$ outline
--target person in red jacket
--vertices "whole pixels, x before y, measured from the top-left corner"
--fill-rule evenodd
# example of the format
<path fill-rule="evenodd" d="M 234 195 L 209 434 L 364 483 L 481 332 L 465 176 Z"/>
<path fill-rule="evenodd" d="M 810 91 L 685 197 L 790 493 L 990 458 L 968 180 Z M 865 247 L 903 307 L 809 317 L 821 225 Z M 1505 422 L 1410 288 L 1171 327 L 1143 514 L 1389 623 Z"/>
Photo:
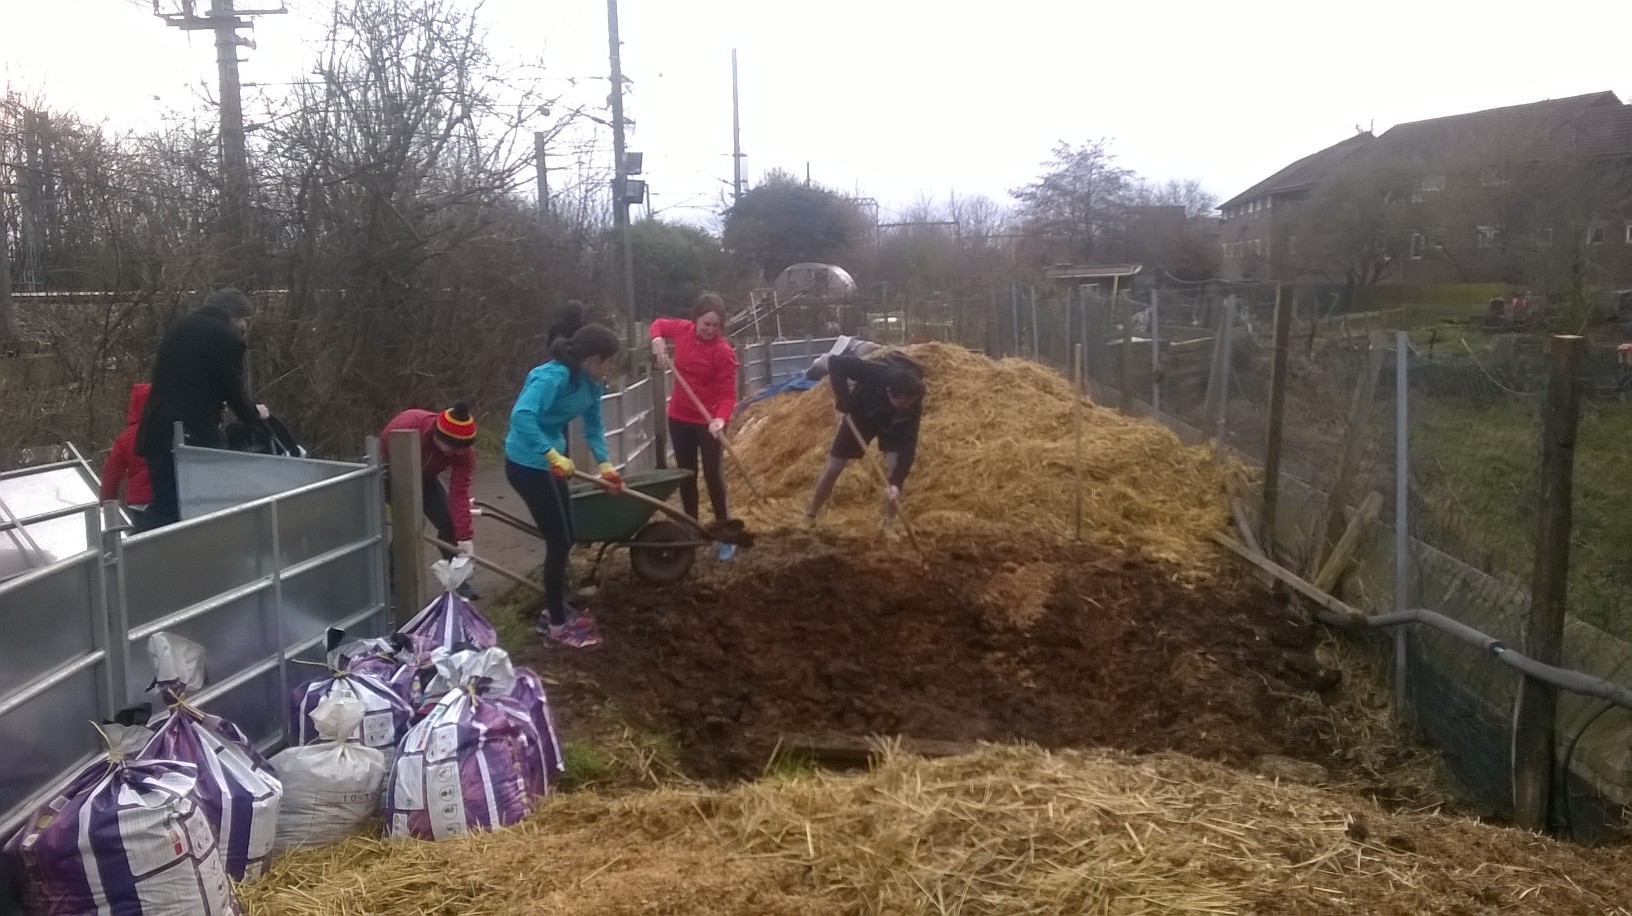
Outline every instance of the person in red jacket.
<path fill-rule="evenodd" d="M 723 333 L 727 315 L 723 298 L 707 291 L 695 301 L 692 320 L 663 318 L 653 321 L 650 331 L 652 354 L 659 365 L 673 370 L 696 394 L 696 402 L 678 381 L 673 386 L 667 409 L 670 441 L 677 465 L 696 474 L 700 458 L 715 520 L 722 521 L 730 518 L 722 466 L 722 449 L 719 438 L 736 405 L 738 357 Z M 694 475 L 680 485 L 684 510 L 695 518 L 699 510 L 699 493 Z M 726 560 L 734 554 L 734 546 L 721 542 L 717 547 L 719 559 Z"/>
<path fill-rule="evenodd" d="M 135 453 L 137 433 L 151 387 L 149 382 L 134 384 L 131 390 L 127 410 L 126 426 L 116 437 L 102 471 L 100 486 L 100 499 L 104 502 L 119 500 L 123 488 L 123 499 L 133 524 L 140 524 L 143 514 L 153 497 L 146 461 Z"/>
<path fill-rule="evenodd" d="M 423 513 L 436 530 L 437 539 L 456 545 L 458 555 L 470 556 L 473 551 L 473 528 L 471 512 L 471 490 L 475 459 L 473 447 L 478 430 L 467 403 L 460 401 L 441 413 L 420 409 L 405 410 L 391 419 L 381 433 L 382 443 L 394 430 L 411 429 L 421 434 L 421 472 Z M 470 601 L 480 598 L 466 580 L 456 593 Z M 439 476 L 445 471 L 449 472 L 448 488 L 444 489 Z M 456 554 L 443 550 L 443 558 L 450 559 Z M 385 450 L 389 475 L 389 448 Z"/>

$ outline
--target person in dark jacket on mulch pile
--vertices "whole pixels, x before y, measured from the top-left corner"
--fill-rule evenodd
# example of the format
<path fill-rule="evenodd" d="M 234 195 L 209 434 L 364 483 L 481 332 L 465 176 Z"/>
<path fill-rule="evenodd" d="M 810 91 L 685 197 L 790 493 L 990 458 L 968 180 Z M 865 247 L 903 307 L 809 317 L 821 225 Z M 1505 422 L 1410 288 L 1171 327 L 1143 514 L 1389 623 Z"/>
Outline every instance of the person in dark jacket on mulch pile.
<path fill-rule="evenodd" d="M 441 550 L 444 559 L 473 555 L 473 531 L 471 497 L 475 460 L 476 423 L 467 404 L 461 400 L 442 412 L 420 409 L 405 410 L 393 417 L 384 428 L 380 437 L 383 443 L 396 430 L 414 430 L 420 435 L 422 500 L 423 515 L 434 526 L 437 539 L 456 545 L 457 554 Z M 457 594 L 469 600 L 478 600 L 479 596 L 467 580 L 458 587 Z M 446 471 L 450 477 L 445 490 L 439 477 Z M 387 470 L 389 475 L 389 452 L 386 448 Z"/>
<path fill-rule="evenodd" d="M 121 496 L 133 523 L 140 527 L 144 513 L 152 499 L 152 489 L 145 461 L 135 452 L 137 432 L 144 408 L 149 398 L 151 383 L 143 382 L 132 386 L 127 410 L 126 427 L 117 435 L 102 470 L 100 484 L 100 499 L 103 503 L 119 500 Z"/>
<path fill-rule="evenodd" d="M 865 456 L 866 445 L 876 437 L 884 454 L 887 482 L 881 527 L 888 537 L 895 537 L 894 522 L 906 479 L 915 459 L 924 395 L 921 367 L 903 354 L 892 353 L 870 360 L 839 354 L 828 357 L 827 368 L 837 411 L 850 417 L 862 437 L 860 442 L 842 420 L 829 452 L 829 459 L 816 484 L 805 523 L 812 526 L 831 495 L 834 486 L 848 462 Z"/>
<path fill-rule="evenodd" d="M 155 358 L 149 397 L 136 437 L 136 453 L 146 460 L 152 487 L 152 500 L 136 530 L 152 530 L 181 520 L 173 450 L 173 425 L 181 422 L 185 445 L 224 449 L 227 443 L 221 425 L 223 404 L 247 427 L 264 429 L 268 409 L 251 401 L 244 388 L 245 339 L 253 310 L 248 297 L 238 289 L 229 287 L 211 293 L 202 307 L 175 321 L 166 331 Z"/>

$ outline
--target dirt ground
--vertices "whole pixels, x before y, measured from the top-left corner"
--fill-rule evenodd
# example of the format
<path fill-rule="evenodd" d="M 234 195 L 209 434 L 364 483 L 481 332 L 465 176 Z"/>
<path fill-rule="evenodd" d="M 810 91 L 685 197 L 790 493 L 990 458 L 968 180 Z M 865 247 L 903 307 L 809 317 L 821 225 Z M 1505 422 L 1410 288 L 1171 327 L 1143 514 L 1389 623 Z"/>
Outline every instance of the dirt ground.
<path fill-rule="evenodd" d="M 569 739 L 609 704 L 628 720 L 674 738 L 688 774 L 709 781 L 759 776 L 775 748 L 791 736 L 899 735 L 929 741 L 1026 740 L 1048 747 L 1107 747 L 1139 752 L 1171 750 L 1246 768 L 1267 754 L 1326 766 L 1333 782 L 1356 783 L 1385 803 L 1422 804 L 1420 781 L 1378 775 L 1394 768 L 1387 747 L 1357 750 L 1358 739 L 1330 704 L 1346 703 L 1343 671 L 1322 661 L 1324 630 L 1296 620 L 1255 582 L 1186 589 L 1160 566 L 1121 554 L 1010 540 L 932 545 L 921 567 L 908 547 L 840 540 L 828 533 L 775 532 L 728 564 L 700 558 L 689 579 L 662 590 L 632 579 L 621 560 L 612 560 L 604 588 L 587 603 L 601 624 L 605 645 L 586 654 L 531 645 L 519 654 L 552 681 L 551 697 Z"/>

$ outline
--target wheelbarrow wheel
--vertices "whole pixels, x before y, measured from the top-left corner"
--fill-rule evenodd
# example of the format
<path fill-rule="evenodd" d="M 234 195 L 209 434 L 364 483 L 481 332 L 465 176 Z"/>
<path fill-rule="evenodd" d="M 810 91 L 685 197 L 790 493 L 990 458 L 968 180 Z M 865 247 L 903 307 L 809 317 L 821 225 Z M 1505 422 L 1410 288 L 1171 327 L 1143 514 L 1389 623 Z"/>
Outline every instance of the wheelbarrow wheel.
<path fill-rule="evenodd" d="M 688 574 L 695 560 L 695 536 L 673 521 L 658 520 L 649 523 L 638 532 L 629 544 L 630 565 L 633 571 L 640 579 L 657 585 L 667 585 L 680 581 Z"/>

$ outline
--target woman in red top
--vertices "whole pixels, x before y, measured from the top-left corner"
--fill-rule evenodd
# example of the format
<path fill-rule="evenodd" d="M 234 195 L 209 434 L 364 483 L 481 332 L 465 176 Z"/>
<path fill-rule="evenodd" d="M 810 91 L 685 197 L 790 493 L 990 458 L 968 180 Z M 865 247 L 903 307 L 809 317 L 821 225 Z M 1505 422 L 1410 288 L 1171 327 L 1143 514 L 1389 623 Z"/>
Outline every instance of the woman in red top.
<path fill-rule="evenodd" d="M 660 366 L 671 369 L 692 388 L 706 413 L 699 413 L 697 405 L 678 382 L 673 386 L 667 410 L 671 444 L 678 467 L 697 473 L 701 456 L 702 472 L 707 485 L 715 519 L 722 521 L 730 517 L 722 468 L 722 447 L 718 439 L 736 405 L 738 357 L 723 332 L 726 318 L 726 305 L 719 295 L 705 291 L 695 302 L 692 319 L 656 319 L 650 329 L 652 354 Z M 694 476 L 680 486 L 684 510 L 695 518 L 699 510 L 699 492 Z M 719 559 L 729 559 L 735 548 L 722 542 L 718 547 Z M 669 354 L 670 343 L 673 348 L 672 361 Z"/>
<path fill-rule="evenodd" d="M 152 386 L 144 381 L 133 386 L 129 398 L 126 427 L 116 438 L 103 468 L 100 483 L 100 500 L 106 502 L 119 499 L 122 492 L 132 523 L 139 522 L 152 499 L 152 489 L 145 460 L 135 453 L 136 434 Z"/>
<path fill-rule="evenodd" d="M 476 423 L 467 402 L 460 401 L 442 412 L 419 409 L 408 409 L 394 416 L 382 430 L 380 437 L 389 476 L 389 449 L 384 446 L 394 430 L 413 430 L 421 436 L 421 477 L 423 514 L 434 528 L 438 539 L 456 546 L 458 555 L 473 555 L 473 528 L 471 510 L 471 493 L 475 462 Z M 479 596 L 468 580 L 458 587 L 457 593 L 468 600 L 478 600 Z M 446 471 L 450 482 L 445 490 L 439 478 Z M 450 559 L 455 555 L 441 549 L 444 559 Z"/>

